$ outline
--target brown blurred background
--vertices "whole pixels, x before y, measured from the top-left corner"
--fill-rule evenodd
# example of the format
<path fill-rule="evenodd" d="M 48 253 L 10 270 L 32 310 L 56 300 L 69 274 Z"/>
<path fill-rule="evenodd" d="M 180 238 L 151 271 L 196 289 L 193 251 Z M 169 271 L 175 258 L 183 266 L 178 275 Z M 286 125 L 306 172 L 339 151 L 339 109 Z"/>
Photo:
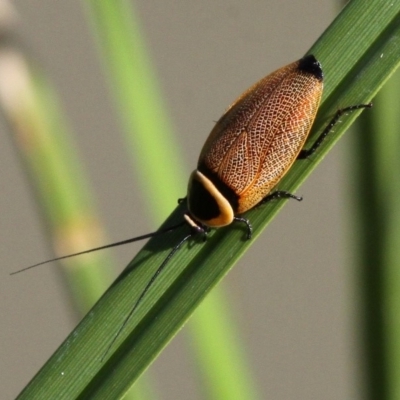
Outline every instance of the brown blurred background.
<path fill-rule="evenodd" d="M 264 398 L 277 400 L 340 399 L 360 399 L 360 353 L 357 347 L 355 277 L 346 245 L 348 225 L 346 140 L 343 140 L 297 192 L 305 197 L 303 203 L 289 202 L 268 229 L 224 281 L 249 361 Z M 283 1 L 228 1 L 220 0 L 193 2 L 162 0 L 149 1 L 139 0 L 135 4 L 167 104 L 185 159 L 187 177 L 195 165 L 199 151 L 213 124 L 227 107 L 244 89 L 269 72 L 302 56 L 333 19 L 338 10 L 333 0 Z M 96 191 L 98 207 L 108 226 L 111 240 L 120 240 L 155 229 L 146 218 L 145 204 L 130 165 L 125 158 L 117 120 L 97 57 L 81 2 L 46 0 L 28 3 L 19 0 L 14 3 L 20 17 L 20 34 L 32 52 L 40 61 L 58 90 Z M 1 231 L 0 330 L 0 375 L 1 399 L 13 399 L 78 323 L 55 265 L 47 266 L 25 274 L 9 277 L 10 272 L 52 256 L 28 183 L 2 122 L 0 196 Z M 162 399 L 202 399 L 195 391 L 201 384 L 196 378 L 196 367 L 187 354 L 190 344 L 184 330 L 172 342 L 152 367 Z M 122 269 L 129 261 L 140 246 L 126 246 L 115 251 Z M 184 195 L 186 182 L 182 182 L 182 193 L 176 193 L 176 198 Z"/>

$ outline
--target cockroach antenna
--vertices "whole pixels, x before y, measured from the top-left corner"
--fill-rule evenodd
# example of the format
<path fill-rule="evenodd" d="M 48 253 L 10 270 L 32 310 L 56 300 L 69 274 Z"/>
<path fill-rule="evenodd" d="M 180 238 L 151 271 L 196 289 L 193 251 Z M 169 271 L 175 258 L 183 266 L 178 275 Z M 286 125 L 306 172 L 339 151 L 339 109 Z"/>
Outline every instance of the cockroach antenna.
<path fill-rule="evenodd" d="M 97 251 L 119 246 L 131 243 L 153 237 L 170 232 L 174 231 L 185 224 L 185 221 L 171 227 L 163 229 L 143 235 L 137 237 L 124 240 L 94 248 L 75 253 L 70 254 L 54 258 L 40 262 L 10 273 L 10 275 L 14 275 L 28 270 L 42 265 L 61 260 L 85 254 L 91 253 Z"/>

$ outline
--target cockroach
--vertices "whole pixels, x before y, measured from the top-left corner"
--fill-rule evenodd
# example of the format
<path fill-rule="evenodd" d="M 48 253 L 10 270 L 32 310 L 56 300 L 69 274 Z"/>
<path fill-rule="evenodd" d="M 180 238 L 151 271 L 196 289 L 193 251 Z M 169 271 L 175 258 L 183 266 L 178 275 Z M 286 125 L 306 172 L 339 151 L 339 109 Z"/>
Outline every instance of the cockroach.
<path fill-rule="evenodd" d="M 187 212 L 183 215 L 184 219 L 180 224 L 141 236 L 76 253 L 54 258 L 25 268 L 13 273 L 18 273 L 54 261 L 134 242 L 172 231 L 187 223 L 191 230 L 175 245 L 142 291 L 107 349 L 111 347 L 156 279 L 183 244 L 196 235 L 205 234 L 211 229 L 223 227 L 238 222 L 245 224 L 247 231 L 247 238 L 251 239 L 252 229 L 250 221 L 242 216 L 247 211 L 262 203 L 277 199 L 292 198 L 299 201 L 303 198 L 281 190 L 273 190 L 296 160 L 308 158 L 315 152 L 344 113 L 364 108 L 372 107 L 372 103 L 355 105 L 339 109 L 311 147 L 305 150 L 304 146 L 319 107 L 323 89 L 323 72 L 320 62 L 312 55 L 307 55 L 301 59 L 281 68 L 262 79 L 247 90 L 233 103 L 218 121 L 208 137 L 201 151 L 196 168 L 190 176 L 186 198 L 180 201 L 186 203 Z"/>

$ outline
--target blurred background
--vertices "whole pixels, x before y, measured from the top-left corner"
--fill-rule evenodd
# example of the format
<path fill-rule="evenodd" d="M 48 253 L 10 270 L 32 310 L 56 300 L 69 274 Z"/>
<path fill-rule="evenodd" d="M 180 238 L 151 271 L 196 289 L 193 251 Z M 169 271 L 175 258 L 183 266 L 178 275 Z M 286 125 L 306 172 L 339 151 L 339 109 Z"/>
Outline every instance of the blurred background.
<path fill-rule="evenodd" d="M 285 399 L 362 399 L 360 363 L 361 355 L 357 333 L 357 276 L 351 265 L 347 243 L 349 223 L 349 164 L 346 149 L 347 136 L 326 158 L 297 193 L 305 198 L 303 203 L 289 202 L 262 236 L 229 274 L 223 283 L 247 360 L 262 398 Z M 196 165 L 198 154 L 214 123 L 237 96 L 254 82 L 274 70 L 303 56 L 339 11 L 336 1 L 324 0 L 265 2 L 250 0 L 245 2 L 217 0 L 196 3 L 166 0 L 145 1 L 137 0 L 134 5 L 158 80 L 183 159 L 182 176 L 187 177 Z M 142 193 L 146 191 L 126 156 L 120 125 L 106 82 L 105 70 L 99 61 L 82 2 L 46 0 L 31 2 L 13 1 L 19 18 L 17 31 L 26 48 L 34 56 L 56 88 L 95 193 L 95 202 L 108 231 L 108 240 L 117 241 L 154 230 L 158 227 Z M 49 265 L 10 278 L 8 273 L 53 256 L 29 182 L 10 140 L 4 120 L 0 127 L 2 136 L 0 185 L 1 245 L 0 314 L 0 385 L 3 399 L 14 398 L 63 341 L 80 319 L 70 301 L 57 265 Z M 203 399 L 202 382 L 197 373 L 196 360 L 190 356 L 191 340 L 184 328 L 151 367 L 160 399 Z M 118 263 L 110 269 L 115 278 L 142 245 L 128 245 L 113 251 Z M 173 194 L 176 199 L 185 195 L 187 181 L 176 182 L 181 191 Z"/>

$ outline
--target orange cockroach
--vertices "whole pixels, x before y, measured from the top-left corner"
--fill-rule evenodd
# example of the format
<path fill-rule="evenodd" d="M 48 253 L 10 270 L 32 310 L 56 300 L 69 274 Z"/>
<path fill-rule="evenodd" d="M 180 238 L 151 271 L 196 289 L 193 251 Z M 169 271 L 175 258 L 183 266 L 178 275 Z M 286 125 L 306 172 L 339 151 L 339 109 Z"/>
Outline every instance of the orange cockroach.
<path fill-rule="evenodd" d="M 110 344 L 110 348 L 152 285 L 169 261 L 182 245 L 195 235 L 201 234 L 205 235 L 210 228 L 219 228 L 235 222 L 245 223 L 247 230 L 247 238 L 251 238 L 252 229 L 249 220 L 240 216 L 258 204 L 281 198 L 292 198 L 300 201 L 302 198 L 285 191 L 272 191 L 297 159 L 306 159 L 315 152 L 340 118 L 345 112 L 373 106 L 370 104 L 362 104 L 339 109 L 328 125 L 309 149 L 303 148 L 316 115 L 323 89 L 323 72 L 320 64 L 313 55 L 308 55 L 298 61 L 281 68 L 259 81 L 237 99 L 215 125 L 204 145 L 199 157 L 197 168 L 190 176 L 186 198 L 180 201 L 186 202 L 187 208 L 183 222 L 175 226 L 138 237 L 45 261 L 13 273 L 20 272 L 49 262 L 133 242 L 172 231 L 186 223 L 190 226 L 190 231 L 170 252 L 141 293 Z"/>

